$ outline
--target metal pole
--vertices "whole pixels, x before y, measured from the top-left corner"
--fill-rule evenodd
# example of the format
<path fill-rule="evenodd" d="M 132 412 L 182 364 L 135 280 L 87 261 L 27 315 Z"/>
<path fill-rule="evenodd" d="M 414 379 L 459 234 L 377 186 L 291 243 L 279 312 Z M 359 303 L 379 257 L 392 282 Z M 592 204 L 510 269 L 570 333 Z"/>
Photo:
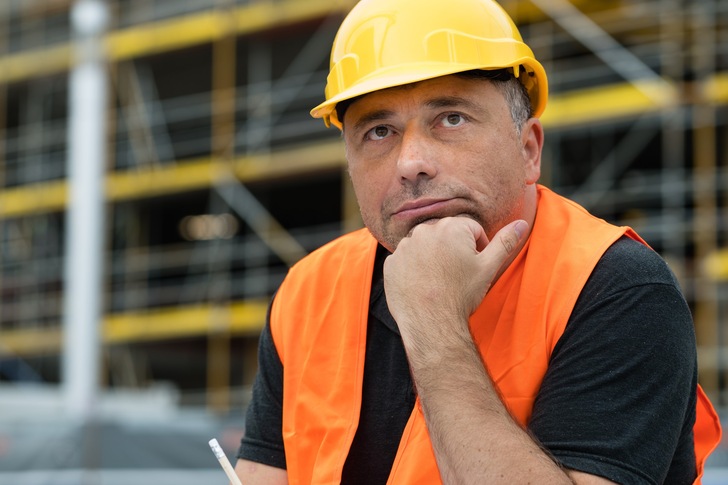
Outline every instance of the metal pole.
<path fill-rule="evenodd" d="M 104 174 L 106 162 L 106 129 L 107 75 L 103 47 L 103 35 L 107 25 L 108 11 L 104 0 L 77 0 L 70 11 L 75 38 L 73 67 L 70 73 L 69 84 L 68 172 L 69 187 L 66 223 L 64 314 L 63 318 L 64 342 L 62 374 L 66 409 L 70 418 L 86 422 L 94 417 L 99 385 L 100 351 L 100 329 L 102 306 L 102 272 L 104 221 Z"/>

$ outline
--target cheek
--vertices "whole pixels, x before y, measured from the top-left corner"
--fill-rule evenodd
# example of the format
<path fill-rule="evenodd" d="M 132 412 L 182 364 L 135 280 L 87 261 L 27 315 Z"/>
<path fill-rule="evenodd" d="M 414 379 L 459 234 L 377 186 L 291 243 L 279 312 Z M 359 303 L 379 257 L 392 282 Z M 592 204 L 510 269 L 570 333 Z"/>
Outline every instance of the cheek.
<path fill-rule="evenodd" d="M 527 175 L 525 166 L 518 159 L 514 160 L 504 156 L 495 155 L 481 158 L 478 163 L 473 164 L 464 175 L 464 182 L 472 187 L 481 196 L 495 203 L 503 203 L 520 193 L 527 184 Z M 494 154 L 506 152 L 491 151 Z"/>
<path fill-rule="evenodd" d="M 373 214 L 378 214 L 382 196 L 378 191 L 382 190 L 383 185 L 382 181 L 378 181 L 376 175 L 373 171 L 367 171 L 349 167 L 349 173 L 350 179 L 361 211 L 363 216 L 369 217 Z"/>

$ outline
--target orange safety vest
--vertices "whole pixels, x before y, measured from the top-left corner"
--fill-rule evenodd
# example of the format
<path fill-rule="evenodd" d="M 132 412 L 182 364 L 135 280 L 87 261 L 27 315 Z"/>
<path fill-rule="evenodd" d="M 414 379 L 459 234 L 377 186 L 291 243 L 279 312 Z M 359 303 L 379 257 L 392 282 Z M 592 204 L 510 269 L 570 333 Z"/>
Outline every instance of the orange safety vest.
<path fill-rule="evenodd" d="M 365 229 L 336 240 L 309 255 L 294 266 L 277 292 L 270 314 L 270 324 L 275 345 L 284 367 L 283 400 L 283 437 L 290 484 L 339 484 L 345 462 L 358 425 L 362 396 L 367 322 L 369 310 L 371 281 L 377 243 Z M 616 227 L 590 215 L 583 208 L 539 186 L 539 205 L 531 236 L 525 247 L 488 293 L 470 320 L 471 330 L 492 378 L 514 418 L 523 426 L 527 424 L 553 349 L 563 332 L 579 294 L 595 266 L 607 249 L 623 235 L 644 242 L 631 229 Z M 388 484 L 441 484 L 439 474 L 420 405 L 418 400 L 402 435 Z M 698 387 L 697 419 L 694 428 L 699 484 L 706 457 L 718 445 L 721 431 L 717 415 L 702 390 Z"/>

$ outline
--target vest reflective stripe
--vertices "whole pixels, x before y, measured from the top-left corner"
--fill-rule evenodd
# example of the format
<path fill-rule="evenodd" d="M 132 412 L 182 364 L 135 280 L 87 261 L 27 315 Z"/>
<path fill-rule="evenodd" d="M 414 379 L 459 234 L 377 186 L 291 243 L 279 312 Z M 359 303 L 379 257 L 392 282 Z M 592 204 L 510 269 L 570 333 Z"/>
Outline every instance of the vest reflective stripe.
<path fill-rule="evenodd" d="M 283 433 L 290 484 L 338 484 L 359 420 L 371 278 L 377 243 L 365 229 L 336 240 L 309 255 L 292 268 L 276 295 L 270 318 L 272 335 L 284 367 Z M 539 206 L 531 237 L 519 255 L 492 288 L 471 318 L 471 330 L 492 377 L 512 415 L 523 425 L 527 424 L 553 348 L 562 334 L 578 296 L 597 262 L 611 244 L 624 234 L 643 243 L 632 230 L 613 226 L 590 215 L 579 206 L 539 186 Z M 441 484 L 436 463 L 420 406 L 418 401 L 403 433 L 388 483 Z M 721 438 L 717 416 L 699 388 L 698 419 L 695 426 L 697 463 L 700 475 L 706 458 Z"/>

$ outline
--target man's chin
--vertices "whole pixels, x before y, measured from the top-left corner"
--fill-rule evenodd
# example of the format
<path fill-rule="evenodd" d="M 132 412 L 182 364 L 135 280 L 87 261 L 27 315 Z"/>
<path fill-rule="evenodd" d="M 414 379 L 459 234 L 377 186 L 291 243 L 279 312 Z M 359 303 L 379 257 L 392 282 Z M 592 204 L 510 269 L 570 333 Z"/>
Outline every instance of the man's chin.
<path fill-rule="evenodd" d="M 401 240 L 407 237 L 411 237 L 413 232 L 416 227 L 422 224 L 433 224 L 446 217 L 466 217 L 476 221 L 477 222 L 482 225 L 481 221 L 473 215 L 468 213 L 459 213 L 455 214 L 439 215 L 435 217 L 426 217 L 413 221 L 408 231 L 402 236 L 396 236 L 392 231 L 378 235 L 372 232 L 372 234 L 378 241 L 381 245 L 391 252 L 395 250 Z"/>

